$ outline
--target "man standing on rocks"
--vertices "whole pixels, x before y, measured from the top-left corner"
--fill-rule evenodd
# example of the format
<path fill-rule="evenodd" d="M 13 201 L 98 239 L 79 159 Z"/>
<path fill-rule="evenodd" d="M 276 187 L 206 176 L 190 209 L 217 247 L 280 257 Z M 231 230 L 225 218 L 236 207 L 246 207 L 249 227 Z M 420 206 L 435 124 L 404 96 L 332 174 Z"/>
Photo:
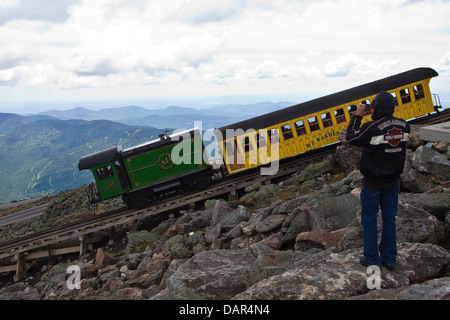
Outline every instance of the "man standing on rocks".
<path fill-rule="evenodd" d="M 405 147 L 410 131 L 409 124 L 404 120 L 393 116 L 395 108 L 393 96 L 389 92 L 382 91 L 376 95 L 372 102 L 372 120 L 361 125 L 362 118 L 369 106 L 361 103 L 355 114 L 351 119 L 346 134 L 346 140 L 352 145 L 363 147 L 360 165 L 360 170 L 364 177 L 363 186 L 361 193 L 361 224 L 363 229 L 364 253 L 359 262 L 364 266 L 384 264 L 390 271 L 394 269 L 397 253 L 396 228 L 396 218 L 398 206 L 398 194 L 400 186 L 400 176 L 403 172 L 406 152 Z M 377 215 L 381 208 L 382 222 L 381 240 L 378 244 Z"/>

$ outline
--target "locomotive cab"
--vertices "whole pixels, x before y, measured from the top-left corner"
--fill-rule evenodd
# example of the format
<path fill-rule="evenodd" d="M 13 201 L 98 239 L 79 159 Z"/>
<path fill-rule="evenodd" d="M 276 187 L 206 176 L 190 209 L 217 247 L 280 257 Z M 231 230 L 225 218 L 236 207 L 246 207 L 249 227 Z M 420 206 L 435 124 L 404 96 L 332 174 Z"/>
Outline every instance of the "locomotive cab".
<path fill-rule="evenodd" d="M 122 149 L 120 146 L 107 149 L 81 158 L 78 165 L 80 171 L 87 169 L 92 172 L 98 189 L 95 192 L 92 185 L 90 185 L 88 193 L 90 202 L 94 203 L 121 195 L 130 190 L 130 184 L 123 165 L 120 155 Z"/>

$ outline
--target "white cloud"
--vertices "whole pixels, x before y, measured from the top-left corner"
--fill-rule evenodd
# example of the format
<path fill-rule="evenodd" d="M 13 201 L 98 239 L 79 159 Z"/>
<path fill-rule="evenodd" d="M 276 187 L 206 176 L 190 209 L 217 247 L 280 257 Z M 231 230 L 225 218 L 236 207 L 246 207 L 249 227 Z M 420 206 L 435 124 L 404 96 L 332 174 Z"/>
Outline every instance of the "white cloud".
<path fill-rule="evenodd" d="M 57 0 L 58 4 L 48 10 L 41 9 L 55 3 L 48 0 L 39 1 L 39 10 L 35 0 L 0 0 L 0 86 L 47 89 L 70 94 L 78 88 L 92 88 L 93 96 L 97 92 L 118 94 L 125 87 L 124 95 L 132 93 L 153 94 L 164 92 L 170 94 L 192 94 L 277 93 L 305 91 L 329 92 L 420 66 L 435 66 L 442 71 L 449 71 L 450 60 L 447 45 L 450 41 L 450 23 L 447 18 L 450 13 L 450 1 L 371 0 L 367 1 L 345 0 L 296 1 L 286 0 L 273 1 L 265 0 L 173 0 L 169 1 L 123 0 Z"/>
<path fill-rule="evenodd" d="M 382 61 L 376 62 L 372 60 L 366 60 L 357 55 L 353 53 L 348 53 L 336 59 L 325 64 L 324 68 L 324 72 L 325 76 L 330 77 L 343 77 L 348 76 L 351 72 L 357 75 L 368 76 L 372 76 L 375 74 L 380 73 L 380 71 L 386 72 L 387 71 L 399 63 L 400 59 L 393 60 L 389 61 Z"/>
<path fill-rule="evenodd" d="M 437 67 L 438 70 L 436 71 L 441 72 L 450 72 L 450 51 L 449 51 L 445 53 L 445 54 L 440 60 Z"/>
<path fill-rule="evenodd" d="M 69 16 L 67 11 L 68 7 L 79 2 L 79 0 L 60 0 L 56 1 L 52 0 L 41 0 L 37 1 L 33 0 L 0 0 L 0 25 L 16 20 L 33 20 L 44 21 L 54 23 L 64 23 Z"/>
<path fill-rule="evenodd" d="M 32 47 L 25 44 L 15 44 L 4 48 L 0 47 L 3 50 L 0 50 L 0 70 L 11 69 L 21 65 L 25 64 L 30 61 L 30 56 L 29 54 L 32 49 Z"/>
<path fill-rule="evenodd" d="M 246 1 L 242 0 L 197 0 L 193 1 L 183 1 L 176 12 L 174 12 L 174 16 L 183 20 L 189 23 L 198 24 L 217 22 L 221 22 L 232 18 L 242 10 Z"/>
<path fill-rule="evenodd" d="M 2 7 L 4 8 L 18 6 L 16 5 L 20 4 L 20 0 L 0 0 L 0 7 Z"/>

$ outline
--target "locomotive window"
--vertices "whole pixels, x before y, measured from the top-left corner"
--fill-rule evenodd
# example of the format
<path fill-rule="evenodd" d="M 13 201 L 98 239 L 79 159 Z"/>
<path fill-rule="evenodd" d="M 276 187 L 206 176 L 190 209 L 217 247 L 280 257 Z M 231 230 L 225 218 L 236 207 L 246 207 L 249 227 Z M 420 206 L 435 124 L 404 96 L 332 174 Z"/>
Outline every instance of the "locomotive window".
<path fill-rule="evenodd" d="M 424 98 L 424 93 L 423 86 L 421 85 L 417 85 L 415 86 L 414 87 L 414 91 L 415 99 L 416 101 Z"/>
<path fill-rule="evenodd" d="M 124 174 L 123 174 L 121 165 L 119 161 L 117 160 L 114 162 L 117 174 L 120 182 L 123 189 L 126 189 L 128 186 L 128 184 L 125 178 L 124 179 Z"/>
<path fill-rule="evenodd" d="M 391 94 L 394 98 L 394 105 L 395 107 L 398 106 L 398 101 L 396 92 L 391 92 Z"/>
<path fill-rule="evenodd" d="M 354 104 L 352 105 L 347 107 L 348 111 L 350 117 L 356 112 L 357 108 L 356 104 Z"/>
<path fill-rule="evenodd" d="M 292 129 L 290 124 L 288 124 L 283 126 L 282 127 L 282 131 L 284 139 L 287 140 L 293 138 L 293 136 Z"/>
<path fill-rule="evenodd" d="M 108 178 L 113 177 L 113 171 L 111 165 L 107 165 L 96 169 L 97 176 L 99 180 L 103 180 Z"/>
<path fill-rule="evenodd" d="M 316 131 L 320 129 L 318 121 L 316 116 L 308 118 L 308 121 L 311 132 Z"/>
<path fill-rule="evenodd" d="M 335 117 L 338 124 L 341 123 L 346 122 L 344 111 L 341 107 L 340 109 L 335 110 Z"/>
<path fill-rule="evenodd" d="M 296 121 L 295 126 L 297 134 L 297 136 L 300 136 L 306 134 L 306 130 L 304 124 L 304 122 L 305 121 L 301 120 L 297 122 Z"/>
<path fill-rule="evenodd" d="M 323 114 L 322 113 L 321 117 L 324 128 L 325 128 L 329 127 L 333 125 L 330 113 L 328 112 Z"/>
<path fill-rule="evenodd" d="M 408 88 L 404 88 L 406 89 L 400 91 L 401 101 L 402 99 L 402 104 L 408 103 L 411 102 L 411 98 L 410 93 Z"/>

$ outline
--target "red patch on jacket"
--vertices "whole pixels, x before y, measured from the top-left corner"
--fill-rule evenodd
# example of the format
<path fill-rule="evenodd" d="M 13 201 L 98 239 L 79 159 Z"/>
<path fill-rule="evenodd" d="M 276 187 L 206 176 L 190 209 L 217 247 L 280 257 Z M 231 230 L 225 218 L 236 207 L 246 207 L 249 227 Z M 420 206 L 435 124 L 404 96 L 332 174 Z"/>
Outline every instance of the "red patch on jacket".
<path fill-rule="evenodd" d="M 387 141 L 391 146 L 395 147 L 403 140 L 404 136 L 404 135 L 403 131 L 397 128 L 392 128 L 394 129 L 389 130 L 387 134 L 384 135 L 384 141 Z"/>

